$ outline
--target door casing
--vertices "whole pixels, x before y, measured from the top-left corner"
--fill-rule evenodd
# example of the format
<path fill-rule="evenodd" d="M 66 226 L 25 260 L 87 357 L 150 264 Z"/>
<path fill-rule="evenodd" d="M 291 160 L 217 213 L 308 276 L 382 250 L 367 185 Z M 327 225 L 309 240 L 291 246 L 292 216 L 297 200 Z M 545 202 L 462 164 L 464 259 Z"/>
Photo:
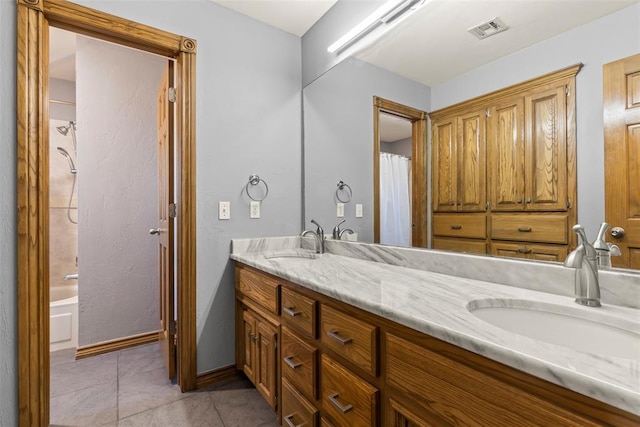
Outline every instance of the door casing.
<path fill-rule="evenodd" d="M 177 381 L 183 391 L 196 388 L 196 332 L 195 328 L 196 298 L 196 243 L 195 104 L 196 40 L 180 36 L 62 0 L 17 0 L 17 239 L 18 261 L 17 267 L 18 319 L 18 418 L 21 426 L 49 425 L 49 220 L 48 216 L 49 196 L 49 160 L 48 155 L 49 109 L 49 27 L 53 26 L 81 34 L 171 58 L 176 61 L 177 100 L 176 165 L 176 201 L 178 205 L 177 228 L 177 306 L 178 330 Z"/>
<path fill-rule="evenodd" d="M 380 243 L 380 143 L 379 120 L 380 113 L 383 112 L 407 119 L 412 123 L 412 145 L 411 198 L 412 220 L 412 247 L 427 247 L 427 163 L 426 140 L 427 128 L 427 113 L 389 100 L 374 96 L 373 100 L 374 148 L 373 168 L 374 172 L 374 243 Z"/>

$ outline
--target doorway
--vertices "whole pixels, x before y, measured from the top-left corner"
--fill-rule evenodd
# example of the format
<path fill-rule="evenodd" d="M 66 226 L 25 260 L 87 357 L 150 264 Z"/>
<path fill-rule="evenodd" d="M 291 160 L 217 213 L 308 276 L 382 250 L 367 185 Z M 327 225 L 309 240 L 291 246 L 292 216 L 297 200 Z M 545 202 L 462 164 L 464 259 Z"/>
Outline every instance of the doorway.
<path fill-rule="evenodd" d="M 402 157 L 410 158 L 410 167 L 407 172 L 411 178 L 407 184 L 410 196 L 408 202 L 410 206 L 410 230 L 405 230 L 407 246 L 422 247 L 427 247 L 427 181 L 426 166 L 427 162 L 426 151 L 427 113 L 395 102 L 378 97 L 374 97 L 373 119 L 374 129 L 374 243 L 384 243 L 381 239 L 381 205 L 385 190 L 381 188 L 381 176 L 385 170 L 384 165 L 381 169 L 381 153 L 388 151 L 398 151 Z M 396 150 L 392 148 L 383 148 L 384 138 L 381 137 L 384 124 L 389 126 L 393 123 L 398 124 L 404 133 L 402 139 L 407 147 Z M 395 158 L 396 163 L 407 163 L 406 160 Z"/>
<path fill-rule="evenodd" d="M 17 8 L 17 82 L 18 260 L 18 363 L 20 379 L 18 392 L 20 425 L 47 425 L 49 417 L 49 222 L 48 214 L 49 198 L 48 176 L 49 168 L 48 138 L 49 130 L 48 39 L 49 27 L 53 26 L 92 37 L 164 56 L 176 61 L 176 109 L 177 113 L 176 148 L 177 260 L 177 338 L 178 342 L 177 367 L 177 381 L 183 391 L 194 389 L 196 385 L 195 306 L 195 62 L 196 44 L 193 40 L 61 0 L 19 0 Z"/>

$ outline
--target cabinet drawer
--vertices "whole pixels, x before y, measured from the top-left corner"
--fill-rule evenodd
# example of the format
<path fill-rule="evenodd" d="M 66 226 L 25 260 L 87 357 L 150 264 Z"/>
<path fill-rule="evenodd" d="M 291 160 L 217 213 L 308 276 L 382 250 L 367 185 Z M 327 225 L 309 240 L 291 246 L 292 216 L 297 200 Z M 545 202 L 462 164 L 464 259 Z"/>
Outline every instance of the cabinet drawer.
<path fill-rule="evenodd" d="M 301 395 L 298 392 L 286 379 L 282 379 L 282 427 L 295 427 L 299 426 L 310 427 L 317 427 L 318 423 L 318 415 L 319 411 Z"/>
<path fill-rule="evenodd" d="M 458 214 L 435 214 L 433 217 L 433 232 L 434 236 L 462 237 L 471 238 L 486 238 L 486 215 Z"/>
<path fill-rule="evenodd" d="M 308 398 L 312 400 L 317 400 L 317 360 L 318 350 L 314 347 L 304 342 L 298 338 L 288 328 L 282 328 L 282 347 L 281 351 L 282 361 L 282 375 L 286 378 L 294 385 Z"/>
<path fill-rule="evenodd" d="M 322 376 L 321 380 L 322 396 L 322 407 L 334 422 L 336 426 L 345 427 L 374 427 L 378 425 L 377 417 L 378 403 L 378 390 L 324 354 L 322 360 Z"/>
<path fill-rule="evenodd" d="M 567 244 L 568 234 L 567 215 L 560 214 L 554 215 L 526 214 L 493 214 L 491 217 L 491 239 L 537 242 Z"/>
<path fill-rule="evenodd" d="M 504 425 L 549 425 L 576 426 L 595 425 L 585 419 L 576 416 L 549 402 L 527 393 L 520 389 L 469 367 L 446 358 L 443 354 L 415 344 L 388 333 L 386 337 L 386 384 L 394 388 L 402 397 L 403 401 L 413 402 L 412 407 L 420 408 L 420 412 L 429 413 L 431 422 L 436 425 L 485 425 L 489 426 Z"/>
<path fill-rule="evenodd" d="M 433 249 L 441 250 L 453 251 L 474 254 L 481 254 L 485 255 L 487 253 L 485 240 L 475 241 L 477 240 L 472 240 L 448 238 L 439 238 L 435 237 L 433 240 Z"/>
<path fill-rule="evenodd" d="M 279 308 L 279 298 L 280 286 L 274 278 L 245 268 L 236 268 L 236 287 L 238 291 L 255 301 L 269 311 L 277 315 Z"/>
<path fill-rule="evenodd" d="M 365 322 L 358 320 L 351 316 L 343 313 L 328 306 L 323 304 L 321 308 L 321 340 L 322 344 L 330 348 L 340 355 L 373 375 L 377 375 L 377 327 Z"/>
<path fill-rule="evenodd" d="M 283 288 L 281 292 L 281 305 L 282 321 L 285 326 L 292 327 L 306 334 L 312 338 L 316 338 L 316 332 L 317 328 L 316 324 L 317 303 L 312 299 L 306 297 L 290 289 Z"/>

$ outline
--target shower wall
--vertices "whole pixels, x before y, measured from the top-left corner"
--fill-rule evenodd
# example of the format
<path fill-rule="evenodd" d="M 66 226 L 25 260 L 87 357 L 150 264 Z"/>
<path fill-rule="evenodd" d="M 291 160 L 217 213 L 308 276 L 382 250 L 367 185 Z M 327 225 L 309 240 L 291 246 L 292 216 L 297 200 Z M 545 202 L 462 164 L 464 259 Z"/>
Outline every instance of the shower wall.
<path fill-rule="evenodd" d="M 51 119 L 50 124 L 50 140 L 49 147 L 50 169 L 49 187 L 50 195 L 49 211 L 50 235 L 49 255 L 50 259 L 50 301 L 65 299 L 77 293 L 77 280 L 63 281 L 64 275 L 77 272 L 76 261 L 78 242 L 78 230 L 77 225 L 70 222 L 67 216 L 67 208 L 73 183 L 73 178 L 66 158 L 57 152 L 57 147 L 62 147 L 74 156 L 72 137 L 69 132 L 65 137 L 55 129 L 59 126 L 65 126 L 69 124 L 68 120 L 61 120 Z M 70 215 L 73 220 L 77 220 L 77 185 L 71 203 Z"/>

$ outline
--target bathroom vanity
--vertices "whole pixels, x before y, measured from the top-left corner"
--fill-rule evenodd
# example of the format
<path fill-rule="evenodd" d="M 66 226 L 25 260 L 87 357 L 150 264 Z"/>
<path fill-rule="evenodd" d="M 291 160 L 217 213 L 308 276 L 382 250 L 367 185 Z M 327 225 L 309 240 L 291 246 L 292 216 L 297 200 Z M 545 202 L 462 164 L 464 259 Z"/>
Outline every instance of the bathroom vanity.
<path fill-rule="evenodd" d="M 233 240 L 232 257 L 236 262 L 236 363 L 275 410 L 282 425 L 290 426 L 566 425 L 640 425 L 640 384 L 638 359 L 587 353 L 503 330 L 474 316 L 472 309 L 485 306 L 516 306 L 528 301 L 583 311 L 588 318 L 593 308 L 577 306 L 569 296 L 556 294 L 560 286 L 572 287 L 570 270 L 558 266 L 365 244 L 327 241 L 327 253 L 315 255 L 309 239 L 287 238 Z M 608 304 L 605 298 L 601 312 L 634 328 L 640 326 L 639 309 Z M 640 290 L 639 278 L 631 276 L 621 286 L 625 295 L 602 292 L 608 299 L 635 297 Z M 566 283 L 548 285 L 554 293 L 537 290 L 553 277 Z M 519 276 L 528 288 L 515 287 L 511 281 Z M 594 351 L 600 351 L 598 342 L 593 343 Z"/>

